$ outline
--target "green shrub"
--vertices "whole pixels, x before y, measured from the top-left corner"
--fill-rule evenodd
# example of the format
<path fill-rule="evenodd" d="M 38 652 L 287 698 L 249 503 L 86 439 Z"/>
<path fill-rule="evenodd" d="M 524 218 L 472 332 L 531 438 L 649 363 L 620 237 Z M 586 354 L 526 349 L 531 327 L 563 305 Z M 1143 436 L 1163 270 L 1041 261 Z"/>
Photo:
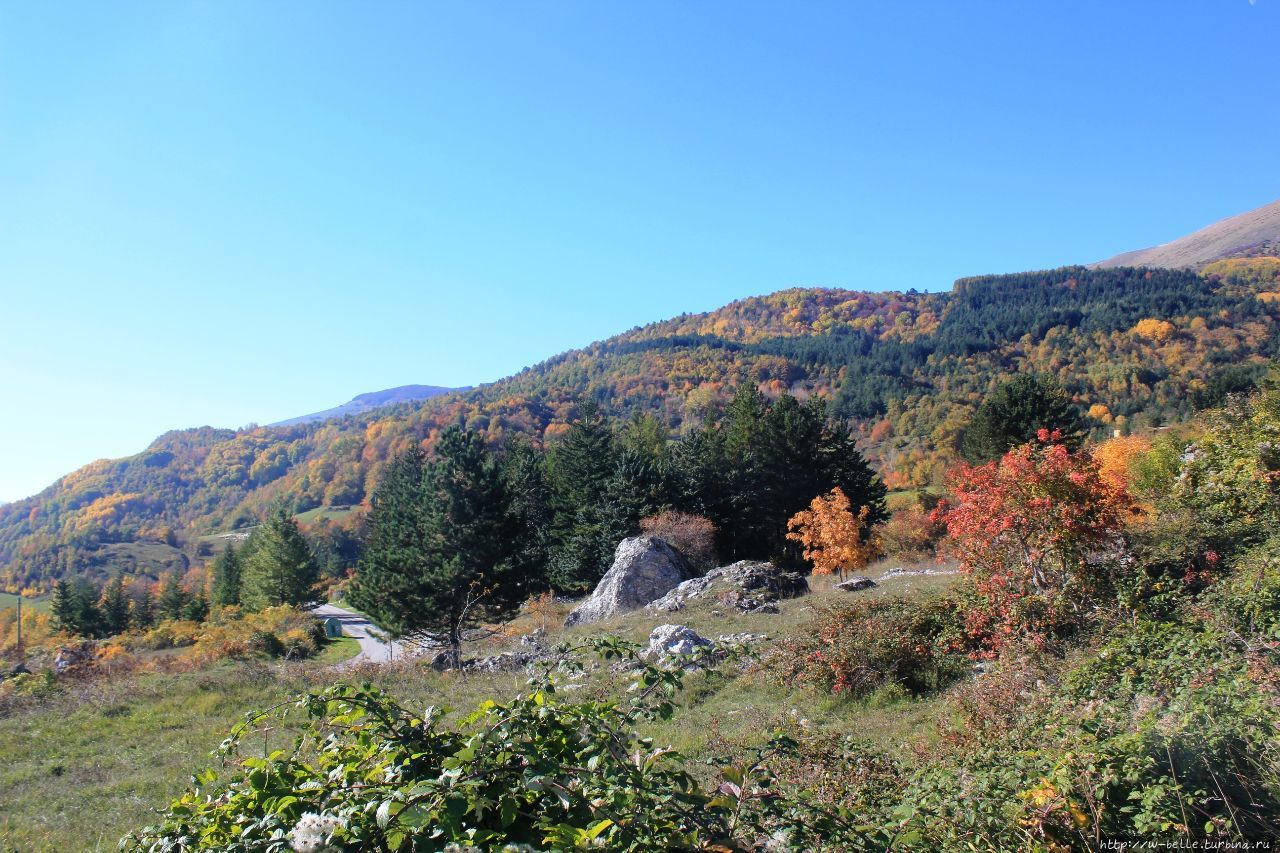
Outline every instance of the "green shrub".
<path fill-rule="evenodd" d="M 783 682 L 862 698 L 887 685 L 898 685 L 916 696 L 946 685 L 967 670 L 970 664 L 959 651 L 959 626 L 955 601 L 944 596 L 921 602 L 907 599 L 865 600 L 847 605 L 818 609 L 815 618 L 800 630 L 797 637 L 783 643 L 771 662 L 775 673 Z"/>

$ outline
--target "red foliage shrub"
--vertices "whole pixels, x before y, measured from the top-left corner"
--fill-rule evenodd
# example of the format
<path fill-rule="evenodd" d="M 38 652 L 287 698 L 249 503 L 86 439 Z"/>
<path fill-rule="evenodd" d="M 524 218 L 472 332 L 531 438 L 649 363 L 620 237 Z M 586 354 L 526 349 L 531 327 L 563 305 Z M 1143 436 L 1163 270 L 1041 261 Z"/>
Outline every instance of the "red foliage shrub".
<path fill-rule="evenodd" d="M 951 473 L 953 504 L 941 503 L 932 516 L 945 525 L 948 534 L 941 551 L 957 559 L 970 584 L 971 601 L 966 613 L 966 629 L 980 656 L 993 657 L 1009 644 L 1024 638 L 1040 650 L 1070 631 L 1111 583 L 1111 571 L 1121 552 L 1120 530 L 1134 511 L 1133 502 L 1121 485 L 1100 475 L 1098 464 L 1087 452 L 1072 452 L 1059 442 L 1060 435 L 1042 430 L 1039 443 L 1016 447 L 999 460 L 979 466 L 961 466 Z"/>
<path fill-rule="evenodd" d="M 664 511 L 657 515 L 644 518 L 640 521 L 641 529 L 645 534 L 661 538 L 695 564 L 703 568 L 714 566 L 718 560 L 714 542 L 715 532 L 714 524 L 708 519 L 699 515 L 674 511 Z"/>

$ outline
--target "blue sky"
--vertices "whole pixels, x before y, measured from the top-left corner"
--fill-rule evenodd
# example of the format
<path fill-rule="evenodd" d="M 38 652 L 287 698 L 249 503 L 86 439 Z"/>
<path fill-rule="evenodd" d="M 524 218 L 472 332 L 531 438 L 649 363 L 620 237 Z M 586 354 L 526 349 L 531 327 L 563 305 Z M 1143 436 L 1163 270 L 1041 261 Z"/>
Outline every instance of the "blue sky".
<path fill-rule="evenodd" d="M 1280 197 L 1280 0 L 1031 3 L 417 2 L 2 3 L 0 7 L 0 500 L 23 497 L 93 458 L 133 454 L 167 428 L 267 422 L 337 404 L 359 392 L 410 383 L 457 385 L 491 381 L 557 352 L 648 322 L 791 286 L 945 289 L 957 276 L 1081 263 L 1162 241 Z"/>

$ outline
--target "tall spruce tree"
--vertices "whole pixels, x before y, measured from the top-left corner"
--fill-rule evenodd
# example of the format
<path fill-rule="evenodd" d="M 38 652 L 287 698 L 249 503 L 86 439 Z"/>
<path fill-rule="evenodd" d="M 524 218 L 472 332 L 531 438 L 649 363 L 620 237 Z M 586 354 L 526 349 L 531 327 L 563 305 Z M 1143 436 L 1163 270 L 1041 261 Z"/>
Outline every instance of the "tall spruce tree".
<path fill-rule="evenodd" d="M 1060 430 L 1066 443 L 1074 447 L 1082 443 L 1086 432 L 1084 420 L 1066 392 L 1054 377 L 1044 375 L 1021 374 L 996 388 L 982 403 L 961 438 L 961 454 L 972 463 L 982 463 L 998 458 L 1012 448 L 1033 441 L 1041 429 Z"/>
<path fill-rule="evenodd" d="M 97 606 L 100 591 L 84 577 L 75 577 L 69 581 L 60 579 L 55 585 L 51 603 L 51 613 L 54 626 L 59 629 L 68 633 L 90 638 L 101 636 L 104 628 L 104 623 L 101 611 Z"/>
<path fill-rule="evenodd" d="M 320 602 L 315 586 L 319 578 L 319 568 L 309 547 L 286 505 L 280 501 L 268 513 L 266 520 L 251 535 L 241 567 L 240 602 L 248 611 L 258 611 L 271 606 L 286 605 L 308 607 Z"/>
<path fill-rule="evenodd" d="M 521 564 L 530 568 L 527 584 L 532 592 L 542 591 L 547 585 L 546 567 L 550 559 L 551 546 L 553 502 L 551 487 L 548 479 L 545 455 L 525 437 L 521 436 L 509 441 L 504 449 L 501 466 L 509 497 L 512 514 L 519 528 L 519 539 L 522 544 Z"/>
<path fill-rule="evenodd" d="M 618 441 L 593 400 L 580 403 L 578 418 L 549 453 L 548 466 L 552 497 L 552 553 L 548 573 L 552 586 L 565 591 L 578 592 L 590 587 L 608 569 L 617 540 L 609 541 L 615 526 L 611 508 L 606 504 L 605 493 L 616 476 L 619 456 Z"/>
<path fill-rule="evenodd" d="M 116 573 L 105 587 L 101 603 L 101 609 L 105 631 L 110 635 L 120 634 L 127 630 L 130 624 L 130 602 L 125 589 L 122 574 Z"/>
<path fill-rule="evenodd" d="M 134 581 L 132 593 L 132 598 L 130 608 L 130 625 L 135 628 L 145 629 L 150 627 L 154 624 L 156 607 L 154 593 L 150 584 Z"/>
<path fill-rule="evenodd" d="M 240 558 L 234 546 L 229 543 L 227 547 L 213 563 L 213 579 L 211 591 L 210 604 L 215 607 L 222 607 L 240 604 L 241 570 Z"/>
<path fill-rule="evenodd" d="M 433 461 L 426 465 L 417 449 L 401 457 L 388 468 L 373 495 L 369 520 L 370 535 L 349 598 L 395 637 L 428 640 L 442 644 L 454 665 L 460 660 L 461 647 L 482 625 L 512 615 L 529 592 L 520 559 L 523 549 L 502 470 L 479 434 L 452 426 L 439 437 Z"/>
<path fill-rule="evenodd" d="M 162 583 L 157 603 L 157 609 L 162 619 L 175 620 L 183 619 L 186 607 L 191 598 L 190 594 L 183 586 L 181 580 L 176 573 L 168 573 Z"/>

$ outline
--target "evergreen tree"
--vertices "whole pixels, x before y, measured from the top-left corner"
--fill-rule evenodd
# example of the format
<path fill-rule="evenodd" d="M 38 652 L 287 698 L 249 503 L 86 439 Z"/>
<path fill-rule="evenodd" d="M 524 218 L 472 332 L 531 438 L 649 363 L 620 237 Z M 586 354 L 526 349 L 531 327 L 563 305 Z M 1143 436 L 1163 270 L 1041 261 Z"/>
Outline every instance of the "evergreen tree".
<path fill-rule="evenodd" d="M 502 470 L 511 505 L 511 512 L 518 526 L 521 548 L 520 563 L 531 568 L 527 583 L 531 592 L 544 589 L 547 583 L 546 568 L 550 559 L 553 496 L 548 478 L 545 455 L 525 437 L 518 437 L 507 443 L 502 460 Z"/>
<path fill-rule="evenodd" d="M 77 633 L 77 614 L 72 595 L 69 581 L 60 578 L 54 585 L 51 600 L 50 610 L 53 624 L 56 629 L 71 633 Z"/>
<path fill-rule="evenodd" d="M 151 584 L 138 583 L 133 584 L 133 594 L 130 609 L 130 623 L 132 627 L 142 629 L 150 628 L 155 623 L 155 599 Z"/>
<path fill-rule="evenodd" d="M 1010 449 L 1034 440 L 1041 429 L 1061 431 L 1064 443 L 1074 448 L 1082 443 L 1085 433 L 1085 425 L 1082 417 L 1061 385 L 1051 376 L 1020 374 L 997 388 L 982 402 L 961 439 L 961 454 L 972 463 L 981 463 L 1001 457 Z"/>
<path fill-rule="evenodd" d="M 192 597 L 183 586 L 176 572 L 166 575 L 162 585 L 157 604 L 157 608 L 161 618 L 171 620 L 179 620 L 183 618 L 186 606 Z"/>
<path fill-rule="evenodd" d="M 618 451 L 616 437 L 592 400 L 580 404 L 580 415 L 560 442 L 553 447 L 547 459 L 553 511 L 551 533 L 552 555 L 548 574 L 553 585 L 565 591 L 580 591 L 594 583 L 609 567 L 617 541 L 607 542 L 605 493 L 617 471 Z"/>
<path fill-rule="evenodd" d="M 243 557 L 241 568 L 240 602 L 247 610 L 254 611 L 283 604 L 307 608 L 319 602 L 315 587 L 319 577 L 319 569 L 308 545 L 285 504 L 279 502 L 269 513 L 265 521 L 250 537 L 249 554 Z"/>
<path fill-rule="evenodd" d="M 480 435 L 454 426 L 440 435 L 434 461 L 425 465 L 416 449 L 395 461 L 385 473 L 373 497 L 369 521 L 370 534 L 349 599 L 395 637 L 423 638 L 444 644 L 453 663 L 459 661 L 461 645 L 482 624 L 511 615 L 527 595 L 517 524 L 501 469 Z"/>
<path fill-rule="evenodd" d="M 186 604 L 183 609 L 183 618 L 190 621 L 199 622 L 205 621 L 208 617 L 210 610 L 210 602 L 201 592 L 192 597 Z"/>
<path fill-rule="evenodd" d="M 54 625 L 60 630 L 73 634 L 91 638 L 101 636 L 104 626 L 103 617 L 97 606 L 99 591 L 89 581 L 82 577 L 75 577 L 69 581 L 59 580 L 55 585 L 51 605 L 51 611 Z"/>
<path fill-rule="evenodd" d="M 213 579 L 210 603 L 214 606 L 221 607 L 239 604 L 240 600 L 241 574 L 240 558 L 233 545 L 229 544 L 213 563 Z"/>
<path fill-rule="evenodd" d="M 105 631 L 109 635 L 114 635 L 122 633 L 128 629 L 130 621 L 130 602 L 125 590 L 122 574 L 117 573 L 105 587 L 101 603 L 101 609 Z"/>

